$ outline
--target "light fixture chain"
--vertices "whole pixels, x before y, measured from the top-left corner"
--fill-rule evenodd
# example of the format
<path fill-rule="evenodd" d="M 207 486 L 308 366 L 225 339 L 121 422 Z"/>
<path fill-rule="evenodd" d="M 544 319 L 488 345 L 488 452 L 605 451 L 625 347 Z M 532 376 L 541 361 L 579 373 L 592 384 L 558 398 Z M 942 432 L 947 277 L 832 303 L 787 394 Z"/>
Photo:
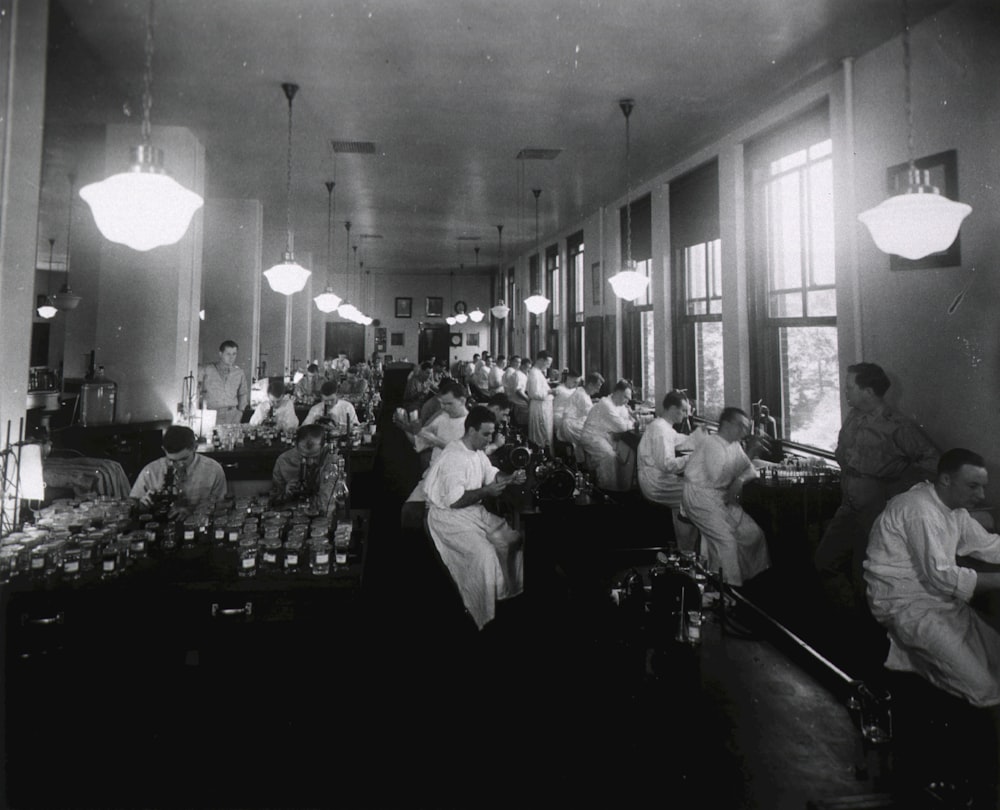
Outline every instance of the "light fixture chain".
<path fill-rule="evenodd" d="M 629 106 L 625 112 L 626 132 L 626 247 L 626 270 L 632 270 L 631 235 L 631 187 L 630 164 L 630 118 L 631 106 Z"/>
<path fill-rule="evenodd" d="M 913 115 L 911 83 L 911 61 L 909 21 L 907 0 L 902 0 L 901 6 L 903 21 L 902 44 L 903 50 L 904 82 L 904 101 L 906 114 L 907 132 L 907 146 L 909 167 L 912 171 L 915 167 L 915 160 Z"/>
<path fill-rule="evenodd" d="M 145 47 L 145 61 L 143 77 L 142 113 L 141 134 L 143 145 L 148 147 L 151 143 L 151 129 L 150 116 L 152 104 L 153 57 L 154 47 L 153 27 L 154 23 L 154 0 L 150 0 L 148 8 Z"/>
<path fill-rule="evenodd" d="M 286 161 L 286 249 L 290 254 L 292 251 L 291 204 L 292 162 L 292 138 L 293 116 L 293 100 L 290 94 L 288 100 L 288 127 Z"/>
<path fill-rule="evenodd" d="M 333 221 L 333 193 L 335 185 L 335 181 L 327 181 L 326 185 L 328 192 L 328 233 L 327 256 L 327 282 L 328 286 L 333 286 L 333 229 L 332 225 Z"/>

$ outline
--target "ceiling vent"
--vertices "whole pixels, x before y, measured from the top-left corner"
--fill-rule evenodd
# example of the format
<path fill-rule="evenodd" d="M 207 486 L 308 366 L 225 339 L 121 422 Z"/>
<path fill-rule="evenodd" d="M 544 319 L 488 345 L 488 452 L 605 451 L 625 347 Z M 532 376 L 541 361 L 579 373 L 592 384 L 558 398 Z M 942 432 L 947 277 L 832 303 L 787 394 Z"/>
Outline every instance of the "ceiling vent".
<path fill-rule="evenodd" d="M 335 154 L 360 154 L 373 155 L 376 151 L 375 143 L 363 141 L 348 141 L 332 140 L 331 144 Z"/>
<path fill-rule="evenodd" d="M 562 149 L 526 148 L 520 150 L 516 157 L 519 160 L 553 160 L 563 151 Z"/>

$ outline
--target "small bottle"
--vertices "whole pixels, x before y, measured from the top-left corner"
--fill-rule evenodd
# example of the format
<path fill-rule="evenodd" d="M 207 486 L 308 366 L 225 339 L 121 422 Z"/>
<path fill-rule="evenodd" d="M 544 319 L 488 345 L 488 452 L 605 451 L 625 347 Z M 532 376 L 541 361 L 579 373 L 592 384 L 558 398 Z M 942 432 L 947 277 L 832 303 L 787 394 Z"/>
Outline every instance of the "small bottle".
<path fill-rule="evenodd" d="M 244 535 L 239 542 L 237 557 L 238 566 L 237 571 L 239 577 L 244 578 L 254 577 L 257 573 L 257 553 L 258 551 L 256 538 Z"/>
<path fill-rule="evenodd" d="M 330 574 L 330 556 L 331 546 L 329 542 L 325 540 L 316 541 L 310 541 L 309 548 L 309 562 L 311 573 L 315 576 L 324 576 Z"/>

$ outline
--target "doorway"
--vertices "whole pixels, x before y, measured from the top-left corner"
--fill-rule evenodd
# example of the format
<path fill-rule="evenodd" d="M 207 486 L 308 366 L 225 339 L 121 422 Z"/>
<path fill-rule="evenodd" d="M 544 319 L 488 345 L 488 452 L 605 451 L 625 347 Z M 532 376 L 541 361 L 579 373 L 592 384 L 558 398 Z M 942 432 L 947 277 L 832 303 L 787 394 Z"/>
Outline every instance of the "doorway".
<path fill-rule="evenodd" d="M 325 353 L 324 358 L 336 358 L 339 352 L 344 352 L 353 364 L 365 359 L 365 327 L 359 324 L 336 322 L 328 322 L 326 326 L 325 339 Z"/>
<path fill-rule="evenodd" d="M 450 330 L 448 324 L 425 324 L 421 323 L 418 339 L 418 364 L 435 358 L 443 363 L 446 368 L 450 366 L 449 357 L 450 347 L 449 334 Z"/>

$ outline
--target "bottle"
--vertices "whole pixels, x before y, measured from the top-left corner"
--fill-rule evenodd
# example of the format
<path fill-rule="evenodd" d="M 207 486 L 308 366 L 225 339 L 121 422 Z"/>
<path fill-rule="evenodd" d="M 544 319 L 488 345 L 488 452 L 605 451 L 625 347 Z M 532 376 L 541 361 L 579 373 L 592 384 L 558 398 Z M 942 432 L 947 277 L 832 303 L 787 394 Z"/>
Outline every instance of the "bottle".
<path fill-rule="evenodd" d="M 346 481 L 346 477 L 342 469 L 338 471 L 338 478 L 334 488 L 335 515 L 338 521 L 350 522 L 350 492 Z"/>

